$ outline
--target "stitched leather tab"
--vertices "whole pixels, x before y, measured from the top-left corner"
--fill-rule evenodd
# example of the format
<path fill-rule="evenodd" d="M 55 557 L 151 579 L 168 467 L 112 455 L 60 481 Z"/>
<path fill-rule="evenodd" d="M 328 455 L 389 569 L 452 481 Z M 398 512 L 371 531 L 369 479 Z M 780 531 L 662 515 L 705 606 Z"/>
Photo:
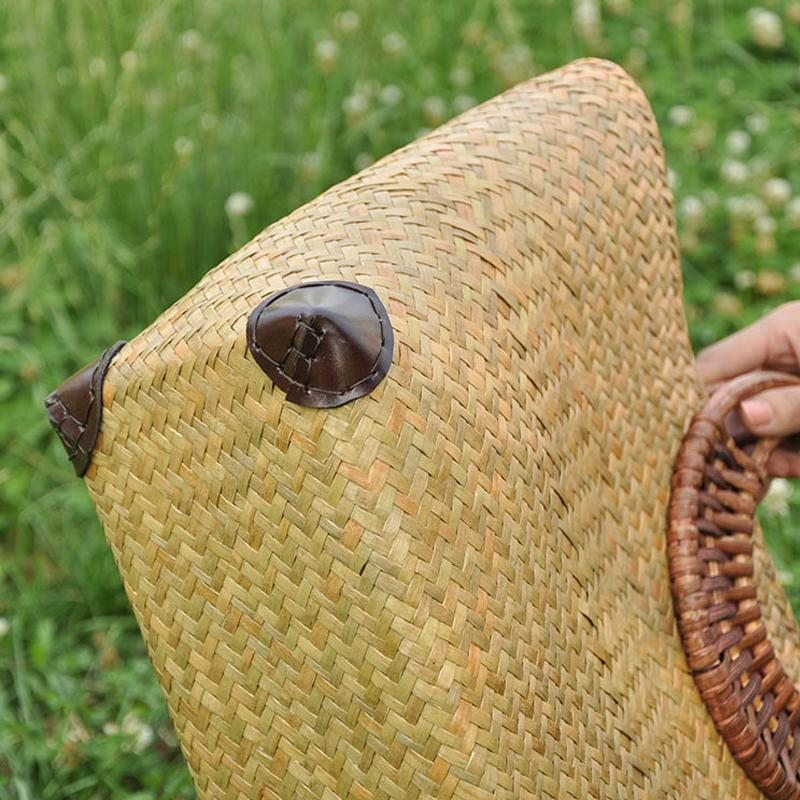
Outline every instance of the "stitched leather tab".
<path fill-rule="evenodd" d="M 254 309 L 247 322 L 247 343 L 253 357 L 274 383 L 286 392 L 288 401 L 307 406 L 323 408 L 336 407 L 367 394 L 378 385 L 388 371 L 393 354 L 393 333 L 385 308 L 375 292 L 367 287 L 344 281 L 316 281 L 293 286 L 271 295 Z"/>
<path fill-rule="evenodd" d="M 105 351 L 98 360 L 77 372 L 46 398 L 45 405 L 49 421 L 57 433 L 78 476 L 83 476 L 88 469 L 100 429 L 102 414 L 102 383 L 112 359 L 127 342 L 121 340 Z"/>

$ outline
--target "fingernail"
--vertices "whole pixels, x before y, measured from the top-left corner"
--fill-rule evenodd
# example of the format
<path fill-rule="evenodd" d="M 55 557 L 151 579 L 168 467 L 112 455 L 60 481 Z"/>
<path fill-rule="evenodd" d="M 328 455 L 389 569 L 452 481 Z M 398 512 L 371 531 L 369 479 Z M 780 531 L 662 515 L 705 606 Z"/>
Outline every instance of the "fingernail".
<path fill-rule="evenodd" d="M 769 423 L 772 418 L 772 411 L 771 407 L 766 401 L 754 399 L 744 401 L 741 405 L 741 409 L 747 423 L 760 427 Z"/>

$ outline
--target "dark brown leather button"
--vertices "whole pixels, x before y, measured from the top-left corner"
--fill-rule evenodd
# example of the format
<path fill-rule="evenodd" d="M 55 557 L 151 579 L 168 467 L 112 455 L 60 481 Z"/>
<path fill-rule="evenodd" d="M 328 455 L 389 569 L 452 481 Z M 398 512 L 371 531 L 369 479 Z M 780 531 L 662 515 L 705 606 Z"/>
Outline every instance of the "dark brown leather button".
<path fill-rule="evenodd" d="M 247 322 L 247 343 L 253 357 L 274 383 L 286 392 L 288 400 L 302 405 L 323 408 L 336 407 L 367 394 L 384 378 L 390 366 L 393 350 L 393 332 L 385 309 L 374 290 L 358 284 L 342 281 L 316 281 L 293 286 L 271 295 L 254 309 Z"/>
<path fill-rule="evenodd" d="M 83 476 L 89 467 L 91 456 L 99 434 L 102 415 L 102 383 L 112 359 L 127 342 L 120 341 L 105 351 L 98 360 L 77 372 L 46 398 L 45 405 L 49 421 L 57 433 L 78 476 Z"/>

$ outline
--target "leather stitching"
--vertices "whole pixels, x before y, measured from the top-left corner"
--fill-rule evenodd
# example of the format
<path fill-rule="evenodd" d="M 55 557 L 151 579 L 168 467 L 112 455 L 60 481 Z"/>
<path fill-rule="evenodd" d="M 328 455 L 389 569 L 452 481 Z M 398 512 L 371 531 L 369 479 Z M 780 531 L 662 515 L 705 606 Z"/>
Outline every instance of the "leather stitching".
<path fill-rule="evenodd" d="M 298 360 L 302 359 L 306 365 L 306 380 L 302 384 L 307 390 L 309 385 L 311 368 L 315 356 L 321 344 L 326 331 L 316 329 L 307 323 L 302 317 L 298 317 L 295 329 L 287 351 L 277 368 L 290 380 L 300 383 L 295 377 Z M 309 353 L 304 353 L 303 349 L 305 342 L 309 337 L 313 337 L 313 350 Z M 294 354 L 292 375 L 285 368 L 286 362 Z"/>
<path fill-rule="evenodd" d="M 86 453 L 79 445 L 80 440 L 87 429 L 87 422 L 81 423 L 70 411 L 60 398 L 56 398 L 48 407 L 56 406 L 63 411 L 65 417 L 74 422 L 79 429 L 79 433 L 77 437 L 70 437 L 63 431 L 64 419 L 59 423 L 56 432 L 64 444 L 68 446 L 68 456 L 71 460 L 78 451 Z M 89 411 L 91 410 L 92 399 L 90 400 Z M 87 421 L 89 415 L 87 413 Z"/>
<path fill-rule="evenodd" d="M 81 421 L 73 414 L 60 397 L 54 397 L 51 405 L 56 405 L 63 410 L 65 416 L 74 422 L 80 430 L 78 437 L 70 438 L 63 430 L 64 419 L 60 422 L 56 431 L 64 444 L 68 446 L 68 457 L 71 461 L 79 453 L 86 455 L 91 451 L 80 447 L 80 441 L 87 429 L 88 425 L 96 399 L 96 379 L 98 370 L 102 363 L 103 357 L 101 356 L 91 374 L 89 386 L 89 402 L 87 406 L 85 419 Z"/>
<path fill-rule="evenodd" d="M 113 359 L 127 342 L 121 340 L 104 351 L 95 365 L 88 380 L 88 401 L 84 420 L 78 419 L 59 394 L 57 390 L 48 397 L 45 404 L 55 430 L 79 476 L 83 475 L 88 467 L 90 458 L 99 434 L 102 417 L 102 405 L 97 406 L 104 378 Z M 78 436 L 70 436 L 64 430 L 65 422 L 72 422 L 78 429 Z M 54 425 L 51 413 L 54 408 L 58 410 L 62 418 Z M 81 442 L 88 431 L 91 441 Z M 96 422 L 92 422 L 94 416 L 96 416 Z M 77 459 L 82 460 L 75 464 Z"/>
<path fill-rule="evenodd" d="M 387 339 L 386 334 L 386 326 L 388 322 L 380 313 L 369 294 L 362 289 L 352 284 L 330 281 L 325 285 L 339 286 L 350 291 L 354 291 L 366 297 L 379 323 L 381 334 L 381 346 L 370 373 L 349 386 L 337 391 L 323 389 L 315 387 L 313 391 L 336 397 L 344 395 L 352 391 L 361 384 L 374 378 L 379 372 L 378 366 L 385 351 Z M 295 380 L 282 369 L 282 365 L 274 361 L 260 346 L 255 337 L 263 313 L 269 308 L 269 304 L 262 306 L 257 315 L 253 327 L 253 335 L 248 335 L 248 345 L 259 353 L 263 358 L 271 363 L 285 376 L 286 380 L 300 388 L 307 389 L 307 385 Z M 309 286 L 314 284 L 300 284 L 297 288 L 301 288 L 305 285 Z M 283 293 L 287 293 L 293 289 L 288 289 Z M 292 349 L 290 345 L 288 353 Z"/>

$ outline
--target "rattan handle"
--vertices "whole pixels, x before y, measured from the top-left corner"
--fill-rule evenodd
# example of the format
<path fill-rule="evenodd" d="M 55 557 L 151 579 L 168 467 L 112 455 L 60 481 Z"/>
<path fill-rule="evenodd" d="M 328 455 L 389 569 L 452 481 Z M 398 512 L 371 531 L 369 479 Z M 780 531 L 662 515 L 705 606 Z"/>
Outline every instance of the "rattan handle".
<path fill-rule="evenodd" d="M 701 414 L 706 417 L 722 424 L 726 415 L 746 399 L 765 390 L 787 386 L 800 385 L 800 376 L 782 372 L 760 370 L 745 374 L 723 384 L 712 394 Z"/>
<path fill-rule="evenodd" d="M 753 543 L 756 508 L 770 481 L 765 464 L 780 440 L 772 437 L 745 444 L 737 442 L 726 426 L 726 417 L 741 401 L 770 388 L 800 385 L 800 377 L 779 372 L 757 371 L 735 379 L 718 388 L 692 421 L 680 449 L 673 473 L 667 542 L 670 573 L 675 612 L 688 665 L 709 712 L 735 758 L 758 787 L 769 797 L 800 799 L 800 693 L 784 671 L 767 636 L 754 580 Z"/>

